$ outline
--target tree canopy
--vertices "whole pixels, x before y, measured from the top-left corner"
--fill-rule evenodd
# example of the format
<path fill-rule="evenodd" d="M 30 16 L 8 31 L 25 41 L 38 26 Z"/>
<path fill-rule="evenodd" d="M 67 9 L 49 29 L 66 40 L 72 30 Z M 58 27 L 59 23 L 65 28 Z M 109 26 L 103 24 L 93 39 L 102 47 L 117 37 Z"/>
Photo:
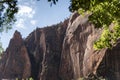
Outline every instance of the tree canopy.
<path fill-rule="evenodd" d="M 15 15 L 18 11 L 17 2 L 17 0 L 1 0 L 0 3 L 0 32 L 4 31 L 2 30 L 7 30 L 13 28 L 11 27 L 14 22 L 16 21 L 15 16 Z"/>
<path fill-rule="evenodd" d="M 120 37 L 120 0 L 71 0 L 71 4 L 69 8 L 72 12 L 76 10 L 81 14 L 84 14 L 84 12 L 92 13 L 92 14 L 89 18 L 89 19 L 95 26 L 95 27 L 99 28 L 103 28 L 104 29 L 99 40 L 96 41 L 94 45 L 94 48 L 98 50 L 104 48 L 111 48 L 115 45 L 117 41 Z M 110 28 L 111 24 L 114 24 L 112 25 L 113 29 L 111 31 Z"/>

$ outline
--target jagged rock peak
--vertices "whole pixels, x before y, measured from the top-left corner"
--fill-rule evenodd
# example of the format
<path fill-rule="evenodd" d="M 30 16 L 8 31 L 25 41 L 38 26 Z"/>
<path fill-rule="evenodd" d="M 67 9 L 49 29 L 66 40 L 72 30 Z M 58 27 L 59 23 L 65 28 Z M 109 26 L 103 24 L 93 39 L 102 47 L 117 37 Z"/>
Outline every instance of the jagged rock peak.
<path fill-rule="evenodd" d="M 17 38 L 15 39 L 21 38 L 22 40 L 22 37 L 19 31 L 16 30 L 14 34 L 13 38 Z"/>
<path fill-rule="evenodd" d="M 17 78 L 21 79 L 20 80 L 30 77 L 31 71 L 31 65 L 27 50 L 26 45 L 25 47 L 24 41 L 21 36 L 20 32 L 16 31 L 15 32 L 12 39 L 11 39 L 8 47 L 7 50 L 6 50 L 4 55 L 1 60 L 0 65 L 0 80 L 5 79 L 11 79 L 11 78 L 15 80 Z"/>
<path fill-rule="evenodd" d="M 24 44 L 24 42 L 20 33 L 21 32 L 19 32 L 16 30 L 13 36 L 13 37 L 10 41 L 9 45 L 7 49 L 11 49 L 12 47 L 12 49 L 18 46 L 20 46 Z"/>

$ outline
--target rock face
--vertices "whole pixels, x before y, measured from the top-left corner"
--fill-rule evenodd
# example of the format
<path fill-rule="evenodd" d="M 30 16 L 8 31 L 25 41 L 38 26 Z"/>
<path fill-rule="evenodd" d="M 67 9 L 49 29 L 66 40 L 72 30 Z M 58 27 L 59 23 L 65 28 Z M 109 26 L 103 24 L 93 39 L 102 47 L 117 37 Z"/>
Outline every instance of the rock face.
<path fill-rule="evenodd" d="M 8 47 L 5 53 L 4 52 L 4 56 L 3 56 L 1 61 L 0 62 L 0 79 L 1 79 L 5 78 L 4 79 L 8 78 L 12 79 L 17 78 L 22 79 L 20 78 L 25 78 L 30 77 L 31 73 L 31 65 L 28 54 L 26 47 L 24 44 L 24 42 L 19 32 L 16 31 L 14 34 L 13 38 L 12 38 Z"/>
<path fill-rule="evenodd" d="M 101 77 L 101 76 L 109 80 L 119 80 L 120 78 L 120 44 L 119 39 L 117 45 L 115 46 L 111 49 L 103 49 L 98 51 L 94 50 L 93 46 L 94 42 L 95 41 L 99 38 L 102 31 L 102 29 L 99 29 L 95 28 L 93 24 L 88 21 L 89 14 L 85 13 L 85 16 L 79 15 L 75 12 L 74 15 L 73 13 L 69 19 L 70 20 L 66 20 L 62 23 L 57 24 L 50 27 L 42 28 L 38 28 L 31 33 L 28 37 L 23 40 L 21 37 L 20 33 L 16 31 L 12 39 L 11 40 L 9 45 L 1 60 L 0 61 L 0 79 L 5 78 L 19 78 L 19 79 L 23 78 L 27 78 L 31 77 L 35 80 L 78 80 L 78 79 L 83 77 L 88 79 L 89 80 L 90 77 L 96 77 L 94 78 Z"/>
<path fill-rule="evenodd" d="M 66 20 L 63 24 L 53 25 L 53 27 L 48 27 L 41 29 L 37 29 L 32 33 L 25 39 L 25 44 L 27 48 L 30 57 L 31 63 L 31 77 L 32 77 L 36 80 L 59 80 L 59 74 L 58 76 L 59 71 L 60 59 L 61 57 L 62 45 L 65 33 L 67 26 L 68 20 Z"/>

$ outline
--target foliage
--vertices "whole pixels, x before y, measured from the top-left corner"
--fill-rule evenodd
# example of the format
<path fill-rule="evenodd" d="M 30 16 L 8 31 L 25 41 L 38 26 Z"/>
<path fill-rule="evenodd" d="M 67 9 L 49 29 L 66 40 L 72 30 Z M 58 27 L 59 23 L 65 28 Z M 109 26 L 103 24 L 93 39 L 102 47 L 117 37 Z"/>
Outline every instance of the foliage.
<path fill-rule="evenodd" d="M 16 20 L 15 15 L 18 11 L 18 3 L 17 5 L 18 0 L 0 0 L 0 32 L 5 31 L 3 30 L 8 30 L 12 28 L 12 26 Z M 51 3 L 52 4 L 50 5 L 55 4 L 59 1 L 57 0 L 49 0 L 47 1 Z M 38 1 L 39 1 L 40 0 L 38 0 Z"/>
<path fill-rule="evenodd" d="M 18 3 L 17 5 L 18 0 L 0 0 L 0 33 L 4 31 L 5 29 L 7 31 L 12 28 L 12 26 L 15 22 L 16 20 L 15 15 L 18 11 Z M 49 0 L 47 1 L 52 3 L 50 4 L 55 4 L 59 1 L 57 0 Z M 2 45 L 0 45 L 0 52 L 3 50 Z"/>
<path fill-rule="evenodd" d="M 2 30 L 7 30 L 13 28 L 11 27 L 14 22 L 16 21 L 15 16 L 15 15 L 18 11 L 17 2 L 17 0 L 1 0 L 0 3 L 0 32 L 4 31 Z"/>
<path fill-rule="evenodd" d="M 69 8 L 71 12 L 72 10 L 72 12 L 76 10 L 78 10 L 79 13 L 83 13 L 87 11 L 88 12 L 89 12 L 93 14 L 89 17 L 89 19 L 93 24 L 95 24 L 96 27 L 99 28 L 103 27 L 104 29 L 102 34 L 99 40 L 96 41 L 94 45 L 94 48 L 98 50 L 104 48 L 111 48 L 116 42 L 118 38 L 119 40 L 120 34 L 120 7 L 119 9 L 120 5 L 120 0 L 71 0 L 71 6 Z M 114 28 L 113 32 L 109 30 L 109 27 L 111 23 L 114 23 Z"/>
<path fill-rule="evenodd" d="M 111 34 L 108 28 L 107 28 L 105 29 L 104 29 L 99 40 L 95 42 L 93 47 L 97 50 L 101 49 L 105 47 L 111 48 L 111 46 L 112 46 L 110 42 L 111 40 Z"/>
<path fill-rule="evenodd" d="M 115 23 L 113 24 L 115 24 L 113 30 L 111 31 L 110 32 L 109 28 L 104 29 L 104 30 L 99 40 L 95 42 L 94 47 L 96 50 L 100 50 L 100 49 L 104 48 L 108 47 L 106 48 L 111 48 L 115 45 L 117 41 L 120 37 L 120 24 L 117 23 L 119 22 Z"/>
<path fill-rule="evenodd" d="M 0 0 L 0 32 L 3 32 L 5 29 L 6 31 L 12 28 L 12 24 L 16 21 L 15 16 L 15 15 L 18 11 L 17 2 L 17 0 Z M 0 41 L 0 53 L 2 53 L 3 49 Z"/>
<path fill-rule="evenodd" d="M 49 0 L 47 1 L 52 3 L 50 4 L 55 4 L 59 1 L 57 0 Z"/>

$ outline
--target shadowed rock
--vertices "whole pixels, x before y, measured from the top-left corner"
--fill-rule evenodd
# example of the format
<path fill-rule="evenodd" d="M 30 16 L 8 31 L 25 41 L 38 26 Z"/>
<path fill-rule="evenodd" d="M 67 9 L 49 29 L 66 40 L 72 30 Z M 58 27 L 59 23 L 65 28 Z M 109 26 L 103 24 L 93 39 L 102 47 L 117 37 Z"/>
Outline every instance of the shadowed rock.
<path fill-rule="evenodd" d="M 53 27 L 48 27 L 40 29 L 37 29 L 28 36 L 25 40 L 26 46 L 29 53 L 29 54 L 31 61 L 32 66 L 31 66 L 32 68 L 32 72 L 31 72 L 32 77 L 36 80 L 59 80 L 59 74 L 58 76 L 59 71 L 60 57 L 61 57 L 62 45 L 65 33 L 67 26 L 68 20 L 67 20 L 63 23 L 62 23 L 55 25 L 51 26 Z"/>
<path fill-rule="evenodd" d="M 20 78 L 18 79 L 30 77 L 31 73 L 31 66 L 30 61 L 27 50 L 24 44 L 24 42 L 19 32 L 17 31 L 16 30 L 13 37 L 10 41 L 10 43 L 5 53 L 4 54 L 0 63 L 0 78 L 5 79 L 11 79 Z"/>
<path fill-rule="evenodd" d="M 0 61 L 0 78 L 22 78 L 27 78 L 31 77 L 35 80 L 77 80 L 84 77 L 88 80 L 90 80 L 90 78 L 96 78 L 101 77 L 105 78 L 109 80 L 119 80 L 120 78 L 120 43 L 118 39 L 117 45 L 112 48 L 113 49 L 108 49 L 106 48 L 98 51 L 94 50 L 93 45 L 95 41 L 99 38 L 102 32 L 102 29 L 95 28 L 93 24 L 88 21 L 89 14 L 85 13 L 85 15 L 80 15 L 76 12 L 72 14 L 70 18 L 59 24 L 48 27 L 42 28 L 38 28 L 31 33 L 28 37 L 23 40 L 21 37 L 20 33 L 16 31 L 12 39 L 11 40 L 9 45 L 1 60 Z"/>

